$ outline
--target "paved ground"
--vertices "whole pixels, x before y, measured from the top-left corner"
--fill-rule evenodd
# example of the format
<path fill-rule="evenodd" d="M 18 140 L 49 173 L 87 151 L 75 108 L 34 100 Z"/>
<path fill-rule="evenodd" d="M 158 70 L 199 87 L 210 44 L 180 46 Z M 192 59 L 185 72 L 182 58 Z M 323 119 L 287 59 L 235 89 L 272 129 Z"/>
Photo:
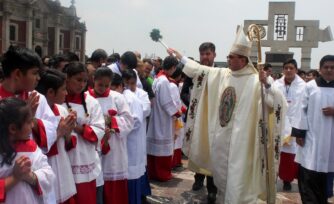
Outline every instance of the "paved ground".
<path fill-rule="evenodd" d="M 206 204 L 206 187 L 200 190 L 195 192 L 191 190 L 192 185 L 194 181 L 194 174 L 188 170 L 183 168 L 173 172 L 174 178 L 170 181 L 164 183 L 160 182 L 151 181 L 152 196 L 148 197 L 148 202 L 152 204 Z M 287 193 L 288 192 L 282 192 L 282 184 L 280 181 L 278 184 L 278 196 L 280 197 L 284 204 L 299 204 L 301 203 L 297 185 L 296 180 L 292 186 L 292 191 Z M 186 166 L 187 161 L 184 159 L 184 166 Z"/>

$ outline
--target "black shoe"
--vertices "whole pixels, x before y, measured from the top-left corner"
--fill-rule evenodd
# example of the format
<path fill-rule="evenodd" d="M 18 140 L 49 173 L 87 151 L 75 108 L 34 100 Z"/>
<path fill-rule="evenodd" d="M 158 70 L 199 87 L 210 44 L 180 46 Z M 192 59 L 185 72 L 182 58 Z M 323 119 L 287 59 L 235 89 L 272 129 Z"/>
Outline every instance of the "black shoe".
<path fill-rule="evenodd" d="M 283 187 L 283 191 L 291 191 L 292 187 L 290 182 L 286 182 L 284 181 Z"/>
<path fill-rule="evenodd" d="M 174 167 L 172 170 L 176 172 L 181 172 L 185 170 L 185 169 L 181 164 L 180 166 Z"/>
<path fill-rule="evenodd" d="M 201 189 L 203 187 L 203 183 L 199 182 L 197 182 L 195 181 L 192 187 L 193 192 L 194 191 L 197 191 Z"/>
<path fill-rule="evenodd" d="M 208 203 L 209 204 L 215 204 L 216 198 L 216 194 L 214 193 L 208 193 L 207 199 Z"/>

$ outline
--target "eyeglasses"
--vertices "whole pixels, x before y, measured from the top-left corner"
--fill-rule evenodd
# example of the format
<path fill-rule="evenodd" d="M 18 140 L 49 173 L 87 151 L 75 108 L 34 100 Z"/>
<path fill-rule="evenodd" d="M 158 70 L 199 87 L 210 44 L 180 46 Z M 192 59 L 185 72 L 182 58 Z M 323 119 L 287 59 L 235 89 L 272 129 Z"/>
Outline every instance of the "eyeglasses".
<path fill-rule="evenodd" d="M 227 58 L 228 60 L 239 59 L 243 58 L 243 56 L 235 55 L 228 55 Z"/>

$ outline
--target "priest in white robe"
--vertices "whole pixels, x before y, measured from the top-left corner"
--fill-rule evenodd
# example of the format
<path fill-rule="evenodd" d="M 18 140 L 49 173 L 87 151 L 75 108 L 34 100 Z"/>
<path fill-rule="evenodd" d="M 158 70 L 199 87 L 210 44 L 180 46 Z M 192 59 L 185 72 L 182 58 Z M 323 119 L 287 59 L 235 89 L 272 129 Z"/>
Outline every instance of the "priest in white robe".
<path fill-rule="evenodd" d="M 292 125 L 293 129 L 291 135 L 296 137 L 296 141 L 298 145 L 295 161 L 300 164 L 298 176 L 298 185 L 301 197 L 303 203 L 314 203 L 325 204 L 327 203 L 326 188 L 326 180 L 329 173 L 334 172 L 334 55 L 327 55 L 322 58 L 320 62 L 320 77 L 307 83 L 303 97 L 299 106 L 299 111 Z"/>
<path fill-rule="evenodd" d="M 198 63 L 180 55 L 176 50 L 168 49 L 169 54 L 175 54 L 185 65 L 183 72 L 193 79 L 194 83 L 186 128 L 186 141 L 185 150 L 190 158 L 197 165 L 209 169 L 213 174 L 214 180 L 219 192 L 217 202 L 228 204 L 255 203 L 267 200 L 271 203 L 275 203 L 275 181 L 276 173 L 275 164 L 279 158 L 280 136 L 282 127 L 283 113 L 286 106 L 283 96 L 274 87 L 266 86 L 266 113 L 275 113 L 275 117 L 269 116 L 272 122 L 267 126 L 272 127 L 268 135 L 268 153 L 269 163 L 268 167 L 269 177 L 269 186 L 266 186 L 266 174 L 263 138 L 259 126 L 262 114 L 261 105 L 261 78 L 262 84 L 266 82 L 265 72 L 261 71 L 259 75 L 249 59 L 251 44 L 245 37 L 243 31 L 239 28 L 237 38 L 228 57 L 229 69 L 216 69 L 198 64 Z M 270 193 L 267 199 L 267 189 Z"/>

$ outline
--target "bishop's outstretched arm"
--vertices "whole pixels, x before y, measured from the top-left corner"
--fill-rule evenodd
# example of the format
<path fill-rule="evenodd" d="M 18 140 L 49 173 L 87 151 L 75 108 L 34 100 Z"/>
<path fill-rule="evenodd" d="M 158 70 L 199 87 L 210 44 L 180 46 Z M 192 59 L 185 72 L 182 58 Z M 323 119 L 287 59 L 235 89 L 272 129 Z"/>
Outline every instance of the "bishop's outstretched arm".
<path fill-rule="evenodd" d="M 167 50 L 168 54 L 172 56 L 175 56 L 181 63 L 185 65 L 183 69 L 183 71 L 188 77 L 193 78 L 197 75 L 203 70 L 205 66 L 201 65 L 195 61 L 190 59 L 185 56 L 182 56 L 177 50 L 170 48 L 168 49 Z M 209 68 L 211 67 L 207 67 L 205 68 Z"/>

